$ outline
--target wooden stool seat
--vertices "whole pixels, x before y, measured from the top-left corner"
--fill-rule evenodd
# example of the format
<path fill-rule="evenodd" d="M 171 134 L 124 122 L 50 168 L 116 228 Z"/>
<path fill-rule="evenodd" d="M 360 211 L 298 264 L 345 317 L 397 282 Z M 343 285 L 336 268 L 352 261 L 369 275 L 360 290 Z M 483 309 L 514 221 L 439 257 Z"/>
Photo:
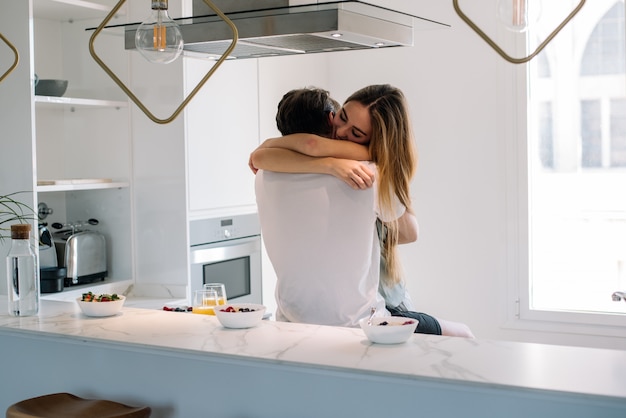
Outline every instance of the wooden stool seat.
<path fill-rule="evenodd" d="M 56 393 L 33 398 L 21 401 L 10 406 L 6 412 L 6 418 L 146 418 L 150 416 L 151 412 L 150 407 L 132 407 L 120 403 L 107 400 L 99 400 L 83 399 L 68 393 Z"/>

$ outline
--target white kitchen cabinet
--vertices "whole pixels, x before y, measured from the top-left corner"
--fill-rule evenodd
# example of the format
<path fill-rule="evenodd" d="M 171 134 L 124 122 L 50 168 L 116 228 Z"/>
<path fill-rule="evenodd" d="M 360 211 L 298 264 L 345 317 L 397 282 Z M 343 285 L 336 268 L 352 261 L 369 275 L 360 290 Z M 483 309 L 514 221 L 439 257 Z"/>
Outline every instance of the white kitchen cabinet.
<path fill-rule="evenodd" d="M 254 176 L 247 165 L 249 155 L 259 144 L 258 60 L 225 61 L 190 103 L 185 112 L 185 120 L 187 143 L 187 159 L 190 218 L 204 218 L 208 216 L 228 216 L 236 213 L 255 212 L 256 206 L 254 188 Z M 193 59 L 185 59 L 185 77 L 186 91 L 190 91 L 214 64 L 210 61 L 204 61 Z"/>
<path fill-rule="evenodd" d="M 96 64 L 89 54 L 88 43 L 92 32 L 84 29 L 97 26 L 115 4 L 114 0 L 85 1 L 80 0 L 34 0 L 34 72 L 42 79 L 69 79 L 68 90 L 62 98 L 35 96 L 37 183 L 38 201 L 45 203 L 55 211 L 45 220 L 50 224 L 54 222 L 66 223 L 94 218 L 101 222 L 92 229 L 104 234 L 107 242 L 108 282 L 132 279 L 131 174 L 131 155 L 128 101 L 123 93 Z M 96 51 L 114 71 L 123 78 L 127 72 L 125 55 L 119 46 L 120 38 L 103 31 L 95 42 Z"/>
<path fill-rule="evenodd" d="M 184 296 L 188 280 L 188 221 L 191 216 L 201 217 L 216 216 L 217 212 L 254 211 L 253 176 L 246 164 L 249 153 L 258 143 L 258 94 L 256 60 L 224 64 L 180 117 L 168 125 L 158 125 L 147 119 L 93 60 L 88 52 L 89 27 L 96 27 L 115 4 L 116 0 L 33 0 L 31 9 L 28 2 L 0 0 L 3 12 L 0 18 L 0 31 L 10 39 L 15 40 L 21 55 L 20 66 L 0 86 L 0 121 L 4 131 L 0 138 L 0 193 L 31 189 L 36 192 L 31 203 L 45 202 L 55 212 L 45 220 L 49 223 L 97 218 L 101 224 L 96 228 L 106 235 L 109 263 L 109 281 L 120 284 L 130 278 L 134 284 L 133 292 L 144 296 L 164 293 Z M 121 32 L 104 30 L 96 41 L 96 51 L 118 76 L 159 116 L 167 116 L 184 97 L 184 86 L 194 87 L 194 80 L 185 78 L 183 60 L 152 70 L 139 55 L 124 50 Z M 34 96 L 32 80 L 35 73 L 42 79 L 68 79 L 67 93 L 60 99 Z M 110 22 L 114 24 L 142 20 L 150 4 L 142 1 L 127 3 L 128 14 Z M 70 179 L 111 179 L 106 183 L 71 183 Z M 194 159 L 190 164 L 193 175 L 188 172 L 187 144 L 191 144 Z M 205 75 L 207 62 L 186 59 L 203 67 L 195 72 Z M 225 82 L 223 76 L 228 72 L 237 76 L 238 83 Z M 0 67 L 10 55 L 0 47 Z M 170 5 L 171 15 L 180 15 L 179 4 Z M 233 114 L 243 115 L 236 123 L 227 125 Z M 195 197 L 189 199 L 190 189 Z"/>
<path fill-rule="evenodd" d="M 33 4 L 34 72 L 42 79 L 65 79 L 69 81 L 68 88 L 63 97 L 35 96 L 37 152 L 37 180 L 84 178 L 112 178 L 119 182 L 128 180 L 130 172 L 128 101 L 123 93 L 91 58 L 88 49 L 89 36 L 93 33 L 84 29 L 98 25 L 115 3 L 114 0 L 85 1 L 81 0 L 35 0 Z M 124 54 L 114 54 L 117 38 L 104 30 L 96 41 L 96 50 L 118 75 L 127 73 Z"/>
<path fill-rule="evenodd" d="M 40 79 L 64 79 L 69 81 L 67 91 L 62 97 L 34 96 L 35 144 L 33 152 L 37 167 L 33 172 L 37 202 L 45 202 L 54 212 L 44 220 L 49 224 L 83 221 L 94 217 L 100 224 L 91 228 L 105 235 L 107 246 L 108 282 L 124 281 L 132 278 L 131 175 L 131 155 L 129 105 L 125 95 L 93 60 L 89 53 L 88 44 L 92 31 L 85 31 L 98 25 L 115 5 L 116 0 L 33 0 L 32 52 L 34 72 Z M 127 60 L 119 36 L 103 31 L 96 40 L 95 49 L 103 59 L 122 79 L 127 78 Z M 122 11 L 115 24 L 124 18 Z"/>

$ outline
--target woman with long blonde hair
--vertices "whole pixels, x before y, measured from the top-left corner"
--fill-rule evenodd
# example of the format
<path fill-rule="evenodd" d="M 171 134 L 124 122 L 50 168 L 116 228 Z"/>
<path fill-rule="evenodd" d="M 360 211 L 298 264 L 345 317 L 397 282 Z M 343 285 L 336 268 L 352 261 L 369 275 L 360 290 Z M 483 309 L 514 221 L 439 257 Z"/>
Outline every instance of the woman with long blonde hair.
<path fill-rule="evenodd" d="M 416 317 L 420 322 L 419 332 L 449 335 L 473 336 L 465 325 L 439 320 L 428 315 L 414 312 L 403 284 L 402 271 L 397 252 L 397 244 L 417 241 L 418 228 L 410 196 L 410 184 L 417 167 L 417 153 L 406 100 L 400 89 L 387 84 L 366 86 L 349 96 L 343 106 L 331 119 L 335 138 L 344 141 L 338 141 L 309 134 L 294 134 L 267 140 L 251 154 L 249 164 L 252 170 L 262 169 L 279 172 L 332 174 L 356 189 L 369 188 L 376 180 L 379 217 L 379 231 L 382 261 L 380 291 L 388 302 L 388 308 L 393 315 Z M 376 166 L 376 174 L 359 161 L 373 161 Z M 395 301 L 389 307 L 389 298 Z"/>

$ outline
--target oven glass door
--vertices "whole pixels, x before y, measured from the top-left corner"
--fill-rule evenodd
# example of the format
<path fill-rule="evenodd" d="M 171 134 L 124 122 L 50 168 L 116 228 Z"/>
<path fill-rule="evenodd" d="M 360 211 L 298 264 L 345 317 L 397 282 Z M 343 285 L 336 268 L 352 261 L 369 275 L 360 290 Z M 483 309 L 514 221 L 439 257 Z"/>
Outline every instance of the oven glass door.
<path fill-rule="evenodd" d="M 210 283 L 222 283 L 225 285 L 227 298 L 232 299 L 243 297 L 251 294 L 250 265 L 250 256 L 241 257 L 213 263 L 203 264 L 203 284 Z"/>
<path fill-rule="evenodd" d="M 261 246 L 260 237 L 256 236 L 191 247 L 191 294 L 195 290 L 201 289 L 204 283 L 224 283 L 228 301 L 262 303 L 261 268 Z"/>

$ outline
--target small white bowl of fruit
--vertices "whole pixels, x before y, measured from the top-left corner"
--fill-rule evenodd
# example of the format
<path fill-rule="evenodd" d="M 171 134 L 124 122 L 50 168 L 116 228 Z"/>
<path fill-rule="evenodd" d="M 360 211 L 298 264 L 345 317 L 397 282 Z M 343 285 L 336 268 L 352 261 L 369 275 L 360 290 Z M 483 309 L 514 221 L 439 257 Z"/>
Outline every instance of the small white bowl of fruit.
<path fill-rule="evenodd" d="M 217 306 L 214 310 L 218 320 L 224 328 L 250 328 L 259 324 L 263 318 L 263 317 L 267 308 L 263 305 L 251 303 L 238 303 L 228 304 Z"/>
<path fill-rule="evenodd" d="M 95 294 L 91 292 L 83 293 L 81 297 L 77 298 L 77 302 L 82 311 L 86 316 L 97 317 L 104 317 L 116 315 L 120 312 L 125 300 L 125 296 L 114 294 Z"/>
<path fill-rule="evenodd" d="M 386 344 L 397 344 L 406 342 L 415 331 L 418 324 L 418 320 L 410 318 L 402 317 L 384 316 L 386 317 L 376 317 L 372 318 L 370 323 L 369 318 L 360 319 L 359 323 L 367 338 L 373 343 Z"/>

